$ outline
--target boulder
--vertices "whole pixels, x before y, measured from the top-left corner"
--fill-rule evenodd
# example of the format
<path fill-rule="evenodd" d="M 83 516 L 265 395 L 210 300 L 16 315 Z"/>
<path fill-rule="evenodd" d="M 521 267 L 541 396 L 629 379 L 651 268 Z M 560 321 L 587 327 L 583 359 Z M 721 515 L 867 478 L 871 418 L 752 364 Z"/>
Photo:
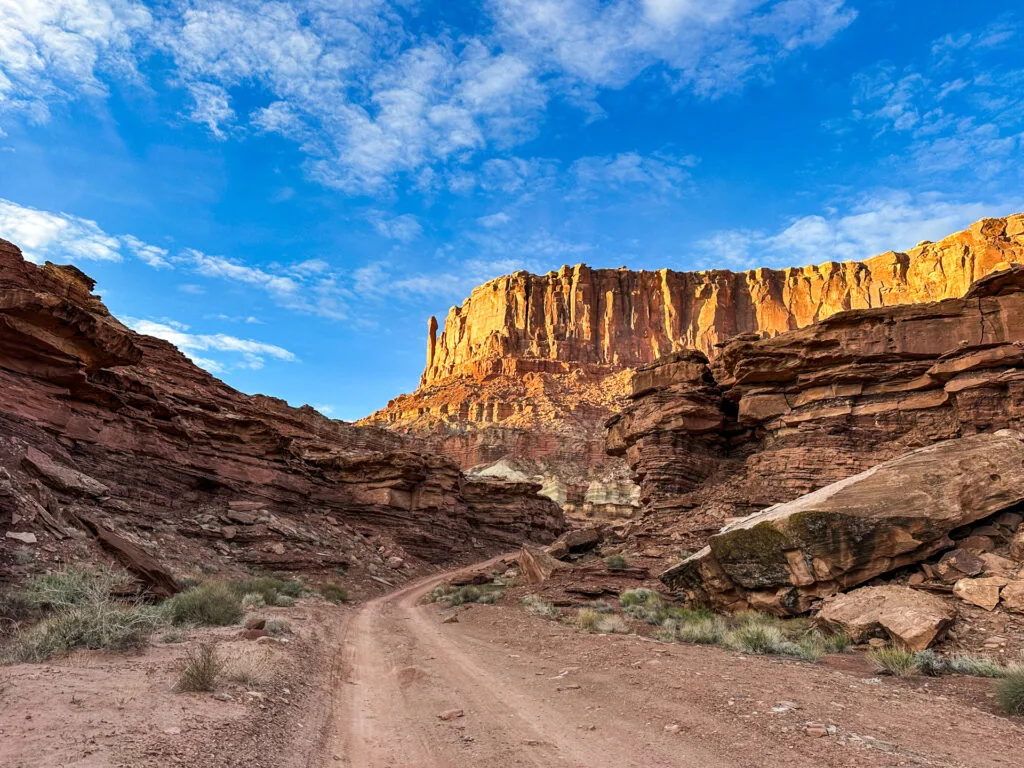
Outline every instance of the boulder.
<path fill-rule="evenodd" d="M 1024 529 L 1019 529 L 1011 542 L 1009 548 L 1009 554 L 1012 559 L 1024 563 Z"/>
<path fill-rule="evenodd" d="M 836 632 L 846 632 L 855 642 L 862 643 L 874 637 L 887 637 L 893 642 L 913 651 L 924 650 L 940 640 L 956 618 L 956 610 L 949 602 L 938 596 L 901 586 L 878 586 L 861 588 L 826 600 L 816 619 L 816 623 Z"/>
<path fill-rule="evenodd" d="M 528 585 L 537 585 L 543 583 L 557 571 L 568 568 L 567 565 L 538 548 L 524 545 L 521 550 L 518 561 L 521 582 Z"/>
<path fill-rule="evenodd" d="M 985 569 L 985 562 L 979 555 L 962 548 L 958 548 L 944 554 L 937 564 L 931 567 L 933 577 L 949 583 L 953 583 L 965 577 L 980 575 Z"/>
<path fill-rule="evenodd" d="M 978 554 L 992 552 L 995 548 L 995 542 L 991 536 L 974 534 L 959 542 L 959 546 L 965 550 Z"/>
<path fill-rule="evenodd" d="M 1019 563 L 994 553 L 986 553 L 979 556 L 984 563 L 983 574 L 989 576 L 996 576 L 1011 577 L 1016 575 L 1021 568 L 1021 564 Z"/>
<path fill-rule="evenodd" d="M 1011 580 L 1003 588 L 1000 594 L 1001 600 L 1001 606 L 1006 610 L 1015 613 L 1024 614 L 1024 580 Z"/>
<path fill-rule="evenodd" d="M 547 548 L 548 554 L 557 559 L 564 559 L 572 554 L 577 554 L 589 551 L 595 548 L 601 542 L 601 535 L 597 528 L 590 527 L 567 531 Z"/>
<path fill-rule="evenodd" d="M 670 588 L 683 591 L 690 600 L 730 608 L 755 606 L 784 616 L 805 612 L 816 599 L 854 587 L 891 570 L 924 560 L 951 545 L 950 531 L 991 516 L 1024 501 L 1024 443 L 1013 433 L 1006 431 L 945 441 L 914 451 L 787 503 L 778 504 L 734 523 L 710 537 L 709 545 L 660 576 Z M 968 553 L 945 557 L 938 567 L 942 573 L 974 575 L 983 571 L 985 561 Z"/>
<path fill-rule="evenodd" d="M 988 611 L 993 611 L 999 602 L 1001 589 L 1008 583 L 1006 578 L 999 577 L 985 577 L 981 578 L 965 578 L 956 582 L 953 591 L 956 596 L 965 601 L 978 606 Z"/>

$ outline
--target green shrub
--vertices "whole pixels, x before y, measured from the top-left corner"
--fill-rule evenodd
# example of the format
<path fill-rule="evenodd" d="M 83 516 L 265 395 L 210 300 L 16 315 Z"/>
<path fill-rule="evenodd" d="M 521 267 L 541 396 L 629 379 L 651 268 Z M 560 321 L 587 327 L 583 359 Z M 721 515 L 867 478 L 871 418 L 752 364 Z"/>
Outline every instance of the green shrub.
<path fill-rule="evenodd" d="M 221 583 L 207 583 L 177 595 L 166 601 L 163 607 L 170 621 L 176 625 L 227 626 L 237 623 L 243 616 L 241 596 L 229 585 Z"/>
<path fill-rule="evenodd" d="M 270 576 L 260 576 L 227 582 L 227 586 L 240 598 L 250 594 L 259 594 L 263 599 L 265 605 L 269 606 L 282 605 L 289 602 L 280 600 L 281 595 L 292 599 L 291 604 L 295 604 L 293 600 L 301 595 L 304 588 L 301 581 L 294 580 L 288 581 Z"/>
<path fill-rule="evenodd" d="M 249 593 L 241 596 L 241 605 L 244 612 L 249 612 L 256 611 L 263 608 L 267 605 L 261 593 Z"/>
<path fill-rule="evenodd" d="M 296 599 L 287 595 L 281 594 L 277 596 L 275 605 L 279 607 L 284 607 L 289 608 L 294 606 L 296 602 Z"/>
<path fill-rule="evenodd" d="M 640 619 L 653 626 L 661 626 L 668 617 L 668 609 L 659 593 L 644 587 L 624 592 L 620 595 L 620 603 L 623 607 L 624 613 L 632 617 Z"/>
<path fill-rule="evenodd" d="M 215 690 L 217 682 L 224 670 L 224 663 L 219 657 L 214 646 L 204 642 L 196 649 L 188 650 L 179 667 L 178 679 L 174 688 L 175 692 L 203 692 Z"/>
<path fill-rule="evenodd" d="M 319 590 L 321 595 L 330 602 L 337 604 L 343 604 L 349 602 L 349 597 L 347 591 L 336 583 L 329 582 L 322 585 Z"/>
<path fill-rule="evenodd" d="M 18 634 L 11 650 L 12 659 L 19 662 L 36 663 L 77 648 L 123 650 L 137 649 L 145 646 L 151 633 L 164 624 L 164 618 L 159 609 L 143 604 L 121 604 L 107 596 L 60 608 L 50 617 Z"/>
<path fill-rule="evenodd" d="M 520 603 L 525 606 L 530 613 L 548 618 L 556 618 L 560 615 L 558 609 L 551 603 L 536 595 L 528 595 L 520 600 Z"/>
<path fill-rule="evenodd" d="M 853 639 L 846 633 L 836 633 L 838 634 L 826 635 L 824 640 L 827 651 L 831 653 L 844 653 L 854 645 Z"/>
<path fill-rule="evenodd" d="M 607 570 L 612 571 L 624 570 L 629 567 L 628 562 L 625 557 L 620 554 L 616 554 L 605 558 L 605 566 Z"/>
<path fill-rule="evenodd" d="M 175 644 L 183 642 L 188 635 L 180 629 L 175 628 L 171 628 L 164 633 L 161 639 L 165 644 Z"/>
<path fill-rule="evenodd" d="M 603 600 L 596 600 L 589 603 L 587 607 L 601 614 L 610 614 L 615 612 L 615 607 Z"/>
<path fill-rule="evenodd" d="M 894 676 L 910 676 L 916 671 L 916 655 L 912 652 L 897 648 L 887 647 L 874 649 L 868 652 L 867 656 L 875 665 L 879 672 Z"/>
<path fill-rule="evenodd" d="M 433 602 L 442 602 L 450 607 L 454 607 L 469 603 L 492 604 L 498 600 L 504 593 L 503 586 L 490 584 L 484 585 L 470 585 L 459 587 L 453 587 L 447 584 L 441 584 L 431 592 L 429 599 Z"/>
<path fill-rule="evenodd" d="M 930 649 L 927 649 L 914 654 L 914 667 L 916 671 L 922 675 L 932 677 L 938 677 L 949 674 L 951 670 L 948 660 L 940 656 Z"/>
<path fill-rule="evenodd" d="M 739 627 L 758 626 L 772 626 L 777 627 L 781 624 L 781 620 L 774 615 L 752 610 L 737 611 L 732 617 L 732 621 Z"/>
<path fill-rule="evenodd" d="M 792 645 L 778 627 L 755 623 L 747 623 L 727 632 L 723 637 L 723 644 L 729 649 L 752 654 L 791 655 L 783 652 Z"/>
<path fill-rule="evenodd" d="M 21 598 L 29 605 L 44 610 L 54 610 L 108 599 L 114 589 L 125 585 L 129 580 L 126 575 L 109 568 L 85 569 L 68 568 L 63 570 L 32 578 L 27 581 L 20 591 Z"/>
<path fill-rule="evenodd" d="M 1004 711 L 1008 714 L 1016 716 L 1024 716 L 1024 670 L 1019 669 L 1008 674 L 997 683 L 996 691 L 997 697 Z"/>

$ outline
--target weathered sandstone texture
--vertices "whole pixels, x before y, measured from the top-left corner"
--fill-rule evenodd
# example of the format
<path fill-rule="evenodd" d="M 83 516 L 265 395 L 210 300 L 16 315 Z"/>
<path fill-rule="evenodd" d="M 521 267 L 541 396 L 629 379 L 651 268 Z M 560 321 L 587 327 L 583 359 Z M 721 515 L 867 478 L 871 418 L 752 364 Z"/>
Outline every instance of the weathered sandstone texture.
<path fill-rule="evenodd" d="M 453 460 L 417 451 L 394 432 L 329 420 L 307 407 L 295 409 L 272 397 L 242 395 L 197 367 L 169 343 L 132 332 L 112 317 L 92 290 L 94 283 L 76 268 L 26 263 L 14 245 L 0 240 L 0 524 L 7 532 L 32 534 L 52 553 L 81 543 L 83 532 L 118 531 L 124 540 L 183 569 L 202 563 L 212 567 L 244 564 L 277 569 L 356 567 L 383 574 L 409 559 L 443 562 L 535 541 L 551 541 L 564 527 L 558 506 L 537 494 L 539 484 L 467 481 Z M 0 557 L 9 565 L 14 550 L 8 535 Z"/>
<path fill-rule="evenodd" d="M 763 340 L 743 335 L 725 344 L 711 363 L 699 352 L 677 353 L 638 371 L 633 380 L 633 403 L 609 422 L 609 450 L 626 457 L 641 488 L 646 517 L 633 536 L 674 540 L 687 547 L 699 546 L 729 518 L 743 516 L 798 497 L 917 448 L 942 440 L 1007 428 L 1024 429 L 1024 266 L 989 274 L 975 283 L 964 297 L 926 304 L 842 312 L 808 327 Z"/>
<path fill-rule="evenodd" d="M 750 607 L 795 614 L 807 611 L 816 599 L 844 591 L 897 568 L 922 561 L 954 544 L 951 532 L 1024 503 L 1024 434 L 1003 431 L 944 441 L 911 452 L 789 502 L 783 503 L 732 523 L 713 536 L 706 547 L 663 574 L 662 580 L 693 600 L 735 610 Z M 987 598 L 993 609 L 1007 580 L 1003 577 L 992 595 L 978 596 L 974 603 Z M 981 579 L 966 579 L 956 582 L 980 595 Z"/>
<path fill-rule="evenodd" d="M 428 325 L 427 360 L 418 391 L 398 398 L 365 421 L 426 439 L 431 448 L 455 459 L 463 468 L 499 466 L 497 472 L 541 479 L 547 493 L 571 513 L 616 515 L 629 514 L 639 501 L 621 457 L 603 455 L 600 424 L 628 402 L 630 371 L 671 355 L 694 351 L 715 359 L 721 344 L 733 338 L 758 339 L 774 337 L 851 310 L 889 312 L 891 307 L 961 297 L 975 280 L 1012 262 L 1024 262 L 1024 214 L 1002 219 L 986 219 L 937 243 L 922 243 L 906 253 L 889 252 L 862 262 L 831 263 L 781 270 L 680 272 L 590 268 L 582 264 L 537 276 L 522 271 L 479 286 L 463 304 L 450 310 L 440 333 L 435 317 Z M 760 409 L 780 406 L 749 397 L 743 423 L 757 417 Z M 677 453 L 671 431 L 647 440 L 648 448 L 658 439 L 668 440 L 660 448 L 667 455 Z M 817 465 L 807 464 L 807 481 L 816 479 Z M 738 382 L 749 388 L 755 381 L 747 377 Z"/>

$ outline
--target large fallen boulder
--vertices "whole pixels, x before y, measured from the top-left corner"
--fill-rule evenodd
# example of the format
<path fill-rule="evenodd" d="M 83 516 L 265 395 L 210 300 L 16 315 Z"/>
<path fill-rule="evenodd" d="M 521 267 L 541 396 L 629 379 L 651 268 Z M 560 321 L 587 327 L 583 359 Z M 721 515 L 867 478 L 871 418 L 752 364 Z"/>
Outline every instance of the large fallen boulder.
<path fill-rule="evenodd" d="M 520 581 L 527 585 L 538 585 L 544 583 L 556 572 L 570 567 L 565 563 L 553 557 L 541 549 L 527 545 L 523 545 L 518 558 L 518 564 L 520 572 Z"/>
<path fill-rule="evenodd" d="M 560 560 L 568 559 L 572 555 L 582 554 L 595 548 L 601 542 L 601 535 L 599 529 L 592 527 L 588 527 L 568 531 L 555 540 L 547 549 L 547 553 L 553 557 Z"/>
<path fill-rule="evenodd" d="M 708 546 L 662 574 L 662 581 L 691 600 L 728 609 L 753 607 L 786 616 L 806 612 L 815 600 L 852 588 L 893 569 L 916 563 L 952 546 L 950 531 L 994 515 L 1024 501 L 1024 444 L 1019 433 L 1003 431 L 945 441 L 914 451 L 787 503 L 779 504 L 730 524 L 711 537 Z"/>
<path fill-rule="evenodd" d="M 923 650 L 938 642 L 956 618 L 956 609 L 941 597 L 900 586 L 863 587 L 827 600 L 816 618 L 818 624 L 834 632 L 845 632 L 856 642 L 864 642 L 873 637 L 882 637 L 913 651 Z"/>

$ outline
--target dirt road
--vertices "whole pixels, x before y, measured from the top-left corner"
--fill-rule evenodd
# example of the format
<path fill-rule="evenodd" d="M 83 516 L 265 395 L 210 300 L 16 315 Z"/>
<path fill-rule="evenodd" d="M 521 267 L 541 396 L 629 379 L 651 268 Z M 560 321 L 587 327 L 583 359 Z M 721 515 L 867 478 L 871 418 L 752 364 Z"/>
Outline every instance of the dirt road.
<path fill-rule="evenodd" d="M 584 635 L 565 625 L 531 616 L 515 606 L 469 606 L 457 611 L 458 623 L 441 623 L 450 613 L 420 601 L 444 576 L 437 575 L 365 604 L 348 619 L 342 640 L 343 654 L 335 660 L 319 740 L 306 765 L 360 768 L 436 768 L 520 766 L 622 767 L 683 766 L 787 766 L 996 766 L 1013 764 L 1024 747 L 1022 723 L 996 715 L 989 681 L 959 678 L 902 680 L 875 678 L 861 657 L 835 657 L 818 664 L 740 655 L 714 648 L 661 644 L 636 636 Z M 831 726 L 830 735 L 817 737 L 807 733 L 810 722 Z M 444 721 L 439 714 L 462 709 L 463 716 Z"/>

